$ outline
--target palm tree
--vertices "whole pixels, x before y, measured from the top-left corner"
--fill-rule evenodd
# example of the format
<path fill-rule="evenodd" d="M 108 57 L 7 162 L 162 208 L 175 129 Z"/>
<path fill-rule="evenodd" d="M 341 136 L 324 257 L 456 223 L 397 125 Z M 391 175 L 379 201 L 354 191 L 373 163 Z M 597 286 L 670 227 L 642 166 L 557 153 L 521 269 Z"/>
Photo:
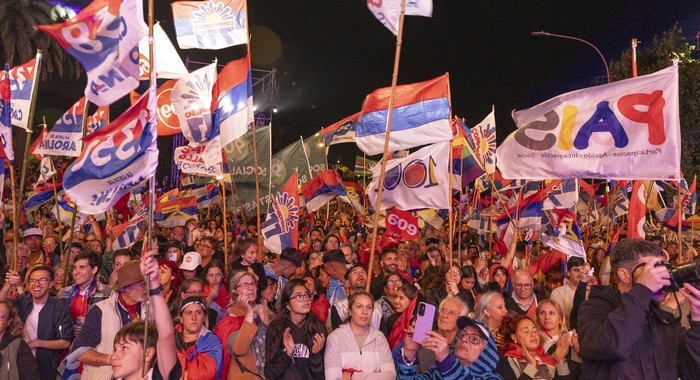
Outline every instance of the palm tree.
<path fill-rule="evenodd" d="M 33 58 L 38 48 L 42 50 L 42 79 L 71 77 L 78 78 L 81 72 L 81 67 L 77 61 L 68 54 L 48 35 L 35 29 L 34 25 L 51 24 L 64 21 L 68 15 L 64 12 L 57 12 L 54 6 L 45 0 L 1 0 L 0 5 L 0 60 L 0 64 L 8 63 L 13 66 L 21 64 Z"/>

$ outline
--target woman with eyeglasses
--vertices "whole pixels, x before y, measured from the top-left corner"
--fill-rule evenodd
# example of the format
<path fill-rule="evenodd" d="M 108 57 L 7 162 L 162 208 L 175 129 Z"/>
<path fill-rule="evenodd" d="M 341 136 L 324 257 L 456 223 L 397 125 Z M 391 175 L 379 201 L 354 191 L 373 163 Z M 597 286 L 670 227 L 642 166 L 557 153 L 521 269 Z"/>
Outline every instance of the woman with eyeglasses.
<path fill-rule="evenodd" d="M 470 380 L 474 379 L 489 380 L 501 379 L 501 376 L 494 372 L 499 359 L 495 340 L 486 327 L 481 321 L 462 316 L 457 320 L 458 332 L 453 353 L 450 349 L 450 341 L 437 332 L 433 331 L 428 332 L 429 337 L 420 344 L 413 340 L 414 327 L 410 326 L 407 331 L 402 348 L 395 356 L 398 373 L 397 379 L 404 380 L 412 379 L 427 380 L 437 379 L 454 380 Z M 418 374 L 418 352 L 422 347 L 434 353 L 436 363 L 422 373 Z"/>
<path fill-rule="evenodd" d="M 282 307 L 275 319 L 271 321 L 267 331 L 265 371 L 266 377 L 270 379 L 324 379 L 324 364 L 323 351 L 325 343 L 325 328 L 311 311 L 312 296 L 308 289 L 304 280 L 294 279 L 288 282 L 282 291 L 281 300 Z"/>
<path fill-rule="evenodd" d="M 220 339 L 203 325 L 206 317 L 206 306 L 200 297 L 194 296 L 183 299 L 180 311 L 180 319 L 181 323 L 175 326 L 175 340 L 178 358 L 183 370 L 183 378 L 190 380 L 212 380 L 221 378 L 223 362 L 223 348 Z"/>
<path fill-rule="evenodd" d="M 251 273 L 244 271 L 238 271 L 232 274 L 230 281 L 230 304 L 225 311 L 227 315 L 221 319 L 214 329 L 214 333 L 218 336 L 222 343 L 224 350 L 224 360 L 222 376 L 230 380 L 239 379 L 246 380 L 260 379 L 265 371 L 261 368 L 264 364 L 264 328 L 268 324 L 267 311 L 257 314 L 255 302 L 258 287 L 256 279 Z"/>
<path fill-rule="evenodd" d="M 36 360 L 31 350 L 27 344 L 23 339 L 23 325 L 19 317 L 12 306 L 8 301 L 0 301 L 0 378 L 5 379 L 36 379 L 40 377 Z"/>
<path fill-rule="evenodd" d="M 386 275 L 383 287 L 384 291 L 381 298 L 378 301 L 381 307 L 382 313 L 382 319 L 385 324 L 391 315 L 395 313 L 394 300 L 397 297 L 399 288 L 403 285 L 404 281 L 400 275 L 397 272 Z"/>
<path fill-rule="evenodd" d="M 505 380 L 526 379 L 540 379 L 545 380 L 562 379 L 573 379 L 564 355 L 558 352 L 553 356 L 548 355 L 540 343 L 540 337 L 539 330 L 532 319 L 524 315 L 516 315 L 510 319 L 505 328 L 505 334 L 507 343 L 505 352 L 499 360 L 496 370 Z M 559 339 L 570 343 L 570 338 L 569 334 L 565 334 Z"/>
<path fill-rule="evenodd" d="M 348 305 L 349 321 L 335 330 L 329 335 L 324 356 L 325 370 L 325 378 L 329 380 L 368 379 L 387 380 L 396 378 L 396 371 L 387 340 L 380 331 L 370 327 L 370 322 L 374 309 L 374 302 L 372 297 L 368 292 L 361 290 L 353 293 L 348 299 Z"/>

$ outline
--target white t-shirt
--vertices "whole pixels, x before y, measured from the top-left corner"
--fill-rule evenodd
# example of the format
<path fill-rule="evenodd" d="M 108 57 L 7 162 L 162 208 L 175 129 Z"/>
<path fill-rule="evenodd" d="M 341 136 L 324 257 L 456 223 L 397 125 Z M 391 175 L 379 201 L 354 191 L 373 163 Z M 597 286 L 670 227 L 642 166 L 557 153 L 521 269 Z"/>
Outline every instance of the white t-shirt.
<path fill-rule="evenodd" d="M 24 338 L 26 342 L 38 339 L 38 330 L 39 314 L 45 305 L 46 304 L 39 304 L 33 303 L 33 307 L 32 310 L 27 317 L 25 324 L 24 332 L 25 334 Z M 36 348 L 32 348 L 32 352 L 36 357 Z"/>

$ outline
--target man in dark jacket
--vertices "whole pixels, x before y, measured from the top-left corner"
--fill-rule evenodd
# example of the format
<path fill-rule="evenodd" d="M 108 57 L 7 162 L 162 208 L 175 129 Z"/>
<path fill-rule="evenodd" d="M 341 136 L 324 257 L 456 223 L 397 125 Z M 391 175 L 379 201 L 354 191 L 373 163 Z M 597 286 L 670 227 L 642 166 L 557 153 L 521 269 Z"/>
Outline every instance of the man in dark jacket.
<path fill-rule="evenodd" d="M 624 239 L 617 244 L 611 253 L 611 266 L 618 279 L 618 286 L 593 287 L 587 300 L 580 307 L 578 322 L 578 332 L 580 347 L 580 355 L 583 359 L 583 379 L 677 379 L 682 371 L 682 378 L 690 378 L 688 373 L 696 373 L 700 362 L 700 290 L 686 283 L 680 290 L 690 304 L 690 329 L 686 331 L 681 325 L 679 316 L 663 309 L 659 304 L 668 294 L 661 289 L 671 284 L 668 268 L 658 265 L 664 257 L 663 250 L 654 243 L 637 239 Z"/>
<path fill-rule="evenodd" d="M 63 302 L 49 296 L 49 290 L 53 285 L 53 272 L 50 267 L 41 265 L 30 268 L 27 283 L 28 292 L 20 294 L 11 302 L 17 308 L 20 319 L 25 323 L 25 338 L 36 357 L 39 369 L 40 379 L 45 380 L 52 380 L 56 378 L 60 355 L 63 350 L 68 348 L 73 337 L 73 323 L 68 306 Z M 18 283 L 20 279 L 16 272 L 10 272 L 7 282 L 0 291 L 0 300 L 6 300 L 10 286 L 14 283 Z"/>

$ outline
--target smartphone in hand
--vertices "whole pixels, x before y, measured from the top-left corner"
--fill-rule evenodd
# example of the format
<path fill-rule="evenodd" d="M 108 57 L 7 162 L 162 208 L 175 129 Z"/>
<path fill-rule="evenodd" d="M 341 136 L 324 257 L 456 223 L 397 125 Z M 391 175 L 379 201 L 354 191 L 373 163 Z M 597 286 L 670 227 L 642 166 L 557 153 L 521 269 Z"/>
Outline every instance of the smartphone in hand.
<path fill-rule="evenodd" d="M 419 302 L 418 309 L 413 338 L 414 342 L 422 344 L 423 340 L 428 337 L 427 332 L 428 331 L 432 330 L 435 314 L 435 306 L 424 302 Z"/>

